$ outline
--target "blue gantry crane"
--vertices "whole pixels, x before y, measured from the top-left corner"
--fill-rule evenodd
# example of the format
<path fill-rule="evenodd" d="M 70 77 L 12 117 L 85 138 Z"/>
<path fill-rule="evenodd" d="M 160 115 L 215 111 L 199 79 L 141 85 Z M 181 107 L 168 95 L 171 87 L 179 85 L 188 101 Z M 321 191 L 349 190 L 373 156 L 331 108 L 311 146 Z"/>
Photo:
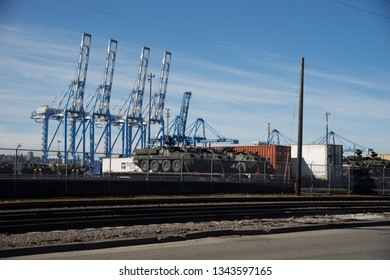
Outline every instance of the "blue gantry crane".
<path fill-rule="evenodd" d="M 43 125 L 42 140 L 43 162 L 47 162 L 52 145 L 59 131 L 63 128 L 63 150 L 58 149 L 57 157 L 64 163 L 81 164 L 80 153 L 82 158 L 82 164 L 86 166 L 87 160 L 93 166 L 100 144 L 104 141 L 104 157 L 110 157 L 117 140 L 121 137 L 122 145 L 122 156 L 132 156 L 133 150 L 138 147 L 146 148 L 146 128 L 151 128 L 152 124 L 159 124 L 161 127 L 155 138 L 147 144 L 153 146 L 158 140 L 162 146 L 165 138 L 164 108 L 171 62 L 171 52 L 165 51 L 163 56 L 159 82 L 149 104 L 149 120 L 146 119 L 143 102 L 146 80 L 149 76 L 150 85 L 152 85 L 152 74 L 147 74 L 150 52 L 150 47 L 143 46 L 140 59 L 135 86 L 117 113 L 113 114 L 110 109 L 110 101 L 113 81 L 118 40 L 110 39 L 101 83 L 89 101 L 84 102 L 84 97 L 91 44 L 91 34 L 84 32 L 82 36 L 77 67 L 75 77 L 57 104 L 52 106 L 46 105 L 40 107 L 31 114 L 31 118 Z M 173 141 L 178 145 L 195 145 L 199 143 L 225 142 L 238 143 L 238 140 L 225 138 L 199 117 L 187 132 L 187 121 L 191 91 L 184 92 L 180 114 L 173 120 Z M 49 136 L 49 123 L 52 119 L 59 123 L 53 133 Z M 205 135 L 206 128 L 216 135 L 216 139 L 207 139 Z M 112 125 L 120 128 L 116 137 L 112 138 Z M 86 141 L 89 135 L 89 153 L 86 149 Z"/>
<path fill-rule="evenodd" d="M 296 144 L 296 141 L 293 140 L 276 129 L 273 129 L 271 132 L 270 131 L 266 140 L 267 145 L 281 145 L 281 138 L 285 144 Z"/>
<path fill-rule="evenodd" d="M 186 127 L 189 108 L 190 101 L 192 93 L 190 91 L 186 91 L 183 95 L 181 107 L 180 111 L 180 115 L 175 117 L 173 121 L 173 125 L 170 127 L 173 129 L 172 138 L 173 143 L 177 145 L 187 146 L 189 144 L 186 135 Z"/>
<path fill-rule="evenodd" d="M 341 143 L 343 146 L 343 151 L 346 152 L 351 152 L 355 153 L 357 149 L 368 152 L 372 152 L 375 150 L 372 148 L 368 148 L 356 143 L 355 142 L 344 137 L 338 134 L 333 131 L 330 131 L 327 136 L 326 134 L 312 141 L 313 144 L 325 144 L 328 139 L 328 144 L 334 144 Z"/>
<path fill-rule="evenodd" d="M 121 134 L 122 138 L 122 155 L 128 157 L 132 155 L 133 149 L 140 144 L 143 149 L 146 144 L 146 125 L 142 113 L 143 100 L 149 60 L 150 51 L 150 47 L 143 46 L 141 53 L 140 62 L 137 75 L 135 87 L 134 88 L 129 95 L 127 99 L 122 105 L 117 115 L 113 116 L 113 121 L 115 126 L 119 127 L 119 133 L 113 144 L 114 146 L 117 139 Z M 135 134 L 133 131 L 134 128 Z"/>
<path fill-rule="evenodd" d="M 110 111 L 110 102 L 114 73 L 118 41 L 110 38 L 107 50 L 107 54 L 101 83 L 95 93 L 95 102 L 91 111 L 90 120 L 90 151 L 89 156 L 90 162 L 93 166 L 95 159 L 95 155 L 100 145 L 102 139 L 104 139 L 104 157 L 110 157 L 112 148 L 111 139 L 111 125 L 112 117 Z M 96 130 L 97 127 L 102 127 L 103 130 L 95 145 Z"/>
<path fill-rule="evenodd" d="M 194 123 L 190 124 L 187 128 L 187 120 L 190 100 L 192 93 L 188 91 L 183 94 L 182 104 L 180 111 L 180 115 L 176 116 L 172 123 L 171 127 L 173 130 L 171 138 L 174 145 L 183 146 L 195 146 L 199 144 L 206 146 L 212 143 L 225 143 L 238 144 L 240 140 L 225 137 L 215 129 L 208 124 L 203 118 L 197 118 Z M 214 134 L 216 138 L 207 138 L 206 131 L 208 131 Z"/>
<path fill-rule="evenodd" d="M 65 108 L 64 117 L 64 158 L 66 163 L 68 159 L 68 142 L 67 144 L 68 127 L 69 123 L 69 138 L 70 142 L 69 151 L 72 157 L 73 162 L 76 163 L 76 153 L 78 148 L 76 144 L 78 138 L 82 143 L 82 161 L 85 165 L 86 141 L 86 116 L 84 108 L 84 97 L 88 66 L 91 43 L 91 35 L 87 33 L 83 33 L 83 35 L 80 48 L 78 65 L 72 87 L 69 93 L 69 100 L 72 102 Z"/>
<path fill-rule="evenodd" d="M 64 162 L 68 162 L 68 151 L 71 155 L 73 161 L 76 161 L 77 142 L 82 144 L 82 155 L 83 163 L 85 163 L 85 133 L 86 115 L 84 109 L 84 96 L 91 42 L 91 34 L 83 32 L 80 47 L 78 63 L 75 75 L 75 78 L 71 83 L 63 96 L 57 106 L 53 107 L 46 105 L 40 107 L 32 113 L 31 118 L 43 124 L 42 143 L 42 150 L 43 154 L 42 158 L 43 162 L 47 162 L 48 158 L 48 153 L 61 126 L 64 128 L 64 138 L 63 140 L 64 148 L 63 152 Z M 59 122 L 53 134 L 53 136 L 49 143 L 49 120 L 55 120 Z M 69 147 L 68 149 L 68 124 L 69 126 Z"/>
<path fill-rule="evenodd" d="M 225 137 L 210 125 L 202 118 L 197 118 L 194 123 L 190 124 L 188 128 L 186 134 L 191 140 L 190 146 L 191 145 L 196 146 L 198 142 L 199 143 L 205 146 L 209 145 L 213 143 L 221 143 L 238 144 L 239 140 L 238 139 L 228 138 Z M 206 135 L 206 131 L 208 131 L 214 134 L 215 138 L 207 138 Z"/>
<path fill-rule="evenodd" d="M 163 146 L 165 128 L 164 121 L 164 110 L 165 100 L 167 92 L 168 81 L 170 69 L 171 62 L 171 58 L 172 54 L 168 51 L 165 51 L 163 56 L 162 63 L 157 91 L 154 93 L 151 105 L 150 115 L 150 119 L 148 125 L 150 126 L 153 124 L 159 124 L 160 128 L 155 139 L 153 139 L 152 143 L 147 143 L 153 146 L 155 142 L 160 141 L 160 145 Z"/>

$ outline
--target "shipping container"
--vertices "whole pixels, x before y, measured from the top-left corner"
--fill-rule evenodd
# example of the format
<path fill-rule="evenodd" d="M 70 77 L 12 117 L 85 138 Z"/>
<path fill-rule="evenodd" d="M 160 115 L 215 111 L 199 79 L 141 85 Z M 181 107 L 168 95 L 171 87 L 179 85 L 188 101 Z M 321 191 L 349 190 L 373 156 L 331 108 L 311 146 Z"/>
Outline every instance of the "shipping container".
<path fill-rule="evenodd" d="M 235 151 L 240 152 L 248 152 L 256 154 L 265 158 L 269 160 L 270 164 L 270 168 L 266 173 L 277 174 L 288 174 L 289 166 L 291 159 L 291 146 L 275 145 L 249 145 L 247 146 L 231 146 Z"/>
<path fill-rule="evenodd" d="M 302 145 L 302 164 L 301 173 L 302 177 L 309 177 L 319 179 L 326 179 L 340 177 L 342 176 L 342 171 L 343 149 L 342 145 L 335 145 L 331 144 L 327 145 L 317 144 L 311 145 Z M 297 145 L 291 145 L 291 151 L 293 160 L 292 161 L 292 173 L 295 178 L 296 174 Z"/>

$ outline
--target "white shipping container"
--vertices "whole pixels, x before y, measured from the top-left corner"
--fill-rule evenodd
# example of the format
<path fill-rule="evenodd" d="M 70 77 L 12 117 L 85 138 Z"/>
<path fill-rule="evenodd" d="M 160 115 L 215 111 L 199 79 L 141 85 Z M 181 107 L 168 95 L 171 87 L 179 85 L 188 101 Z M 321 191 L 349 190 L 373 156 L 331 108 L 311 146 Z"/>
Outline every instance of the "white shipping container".
<path fill-rule="evenodd" d="M 102 170 L 103 174 L 114 173 L 125 173 L 138 172 L 142 172 L 142 171 L 138 166 L 134 164 L 133 159 L 134 158 L 103 158 L 102 163 Z"/>
<path fill-rule="evenodd" d="M 329 177 L 337 177 L 341 176 L 342 172 L 342 162 L 343 150 L 342 145 L 328 145 L 328 153 L 326 149 L 326 145 L 318 145 L 315 144 L 311 145 L 302 145 L 302 177 L 312 177 L 318 179 L 329 179 Z M 291 145 L 292 170 L 292 174 L 296 175 L 297 149 L 297 145 Z"/>

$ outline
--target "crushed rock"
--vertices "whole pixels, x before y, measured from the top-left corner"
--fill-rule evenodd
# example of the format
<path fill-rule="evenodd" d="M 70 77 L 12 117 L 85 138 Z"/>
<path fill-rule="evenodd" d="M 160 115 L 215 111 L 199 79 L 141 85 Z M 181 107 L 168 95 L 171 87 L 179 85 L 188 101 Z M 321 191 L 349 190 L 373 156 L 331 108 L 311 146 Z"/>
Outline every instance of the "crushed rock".
<path fill-rule="evenodd" d="M 193 222 L 181 223 L 159 224 L 95 228 L 90 228 L 79 230 L 62 230 L 46 232 L 31 232 L 19 234 L 0 234 L 0 249 L 7 249 L 21 247 L 64 244 L 121 239 L 150 238 L 162 239 L 171 236 L 184 236 L 189 233 L 224 230 L 256 230 L 269 231 L 275 228 L 286 227 L 296 227 L 304 225 L 323 224 L 332 224 L 359 221 L 373 221 L 387 219 L 383 214 L 350 214 L 348 215 L 337 215 L 311 216 L 284 218 L 262 219 L 248 219 L 228 221 Z"/>

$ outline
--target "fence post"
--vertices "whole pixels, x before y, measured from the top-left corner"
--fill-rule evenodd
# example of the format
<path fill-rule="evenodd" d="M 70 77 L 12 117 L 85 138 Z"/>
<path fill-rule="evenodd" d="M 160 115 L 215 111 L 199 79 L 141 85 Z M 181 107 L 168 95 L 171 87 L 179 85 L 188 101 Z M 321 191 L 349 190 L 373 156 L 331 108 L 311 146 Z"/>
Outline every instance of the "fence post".
<path fill-rule="evenodd" d="M 211 182 L 213 178 L 213 162 L 214 164 L 213 158 L 209 159 L 211 160 L 211 164 L 210 177 Z"/>
<path fill-rule="evenodd" d="M 313 165 L 311 162 L 310 167 L 310 177 L 311 181 L 310 179 L 311 183 L 310 181 L 311 185 L 311 192 L 312 194 L 314 185 L 313 178 Z"/>
<path fill-rule="evenodd" d="M 349 165 L 348 170 L 348 194 L 351 194 L 351 168 Z"/>
<path fill-rule="evenodd" d="M 68 193 L 68 151 L 65 151 L 66 156 L 65 156 L 64 160 L 65 164 L 65 195 L 69 194 Z"/>
<path fill-rule="evenodd" d="M 110 195 L 111 191 L 111 178 L 112 162 L 112 155 L 110 152 L 109 163 L 109 172 L 108 187 L 108 192 Z"/>
<path fill-rule="evenodd" d="M 329 164 L 328 171 L 328 191 L 330 195 L 331 193 L 331 179 L 332 175 L 331 170 L 333 163 L 333 162 Z"/>
<path fill-rule="evenodd" d="M 241 183 L 241 163 L 240 165 L 241 161 L 239 161 L 239 166 L 238 164 L 239 168 L 238 167 L 239 171 L 239 183 Z"/>
<path fill-rule="evenodd" d="M 382 175 L 383 179 L 383 195 L 385 195 L 385 171 L 387 166 L 385 165 L 383 169 L 383 177 Z"/>
<path fill-rule="evenodd" d="M 183 182 L 183 169 L 184 165 L 183 154 L 181 157 L 181 161 L 180 176 L 180 181 Z"/>
<path fill-rule="evenodd" d="M 13 193 L 14 191 L 14 198 L 16 195 L 16 186 L 17 182 L 15 181 L 17 181 L 16 176 L 17 178 L 17 173 L 18 159 L 17 161 L 18 155 L 18 150 L 21 146 L 21 144 L 18 144 L 15 151 L 15 155 L 14 168 L 14 188 Z"/>

